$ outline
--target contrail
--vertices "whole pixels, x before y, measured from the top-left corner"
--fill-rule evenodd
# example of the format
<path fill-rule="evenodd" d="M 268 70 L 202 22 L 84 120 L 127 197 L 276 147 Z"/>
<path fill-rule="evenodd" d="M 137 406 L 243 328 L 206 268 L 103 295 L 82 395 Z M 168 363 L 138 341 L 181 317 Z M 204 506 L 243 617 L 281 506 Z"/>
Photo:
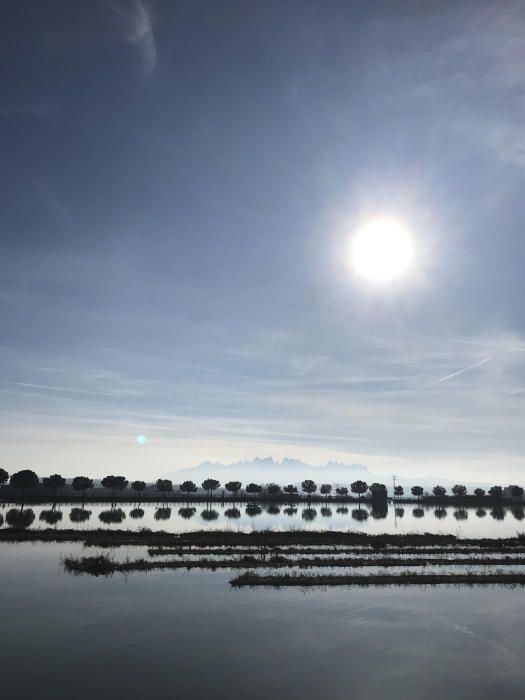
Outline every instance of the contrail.
<path fill-rule="evenodd" d="M 486 363 L 493 359 L 493 355 L 486 357 L 479 361 L 473 364 L 438 379 L 428 384 L 422 388 L 426 388 L 437 385 L 471 370 L 481 366 Z"/>

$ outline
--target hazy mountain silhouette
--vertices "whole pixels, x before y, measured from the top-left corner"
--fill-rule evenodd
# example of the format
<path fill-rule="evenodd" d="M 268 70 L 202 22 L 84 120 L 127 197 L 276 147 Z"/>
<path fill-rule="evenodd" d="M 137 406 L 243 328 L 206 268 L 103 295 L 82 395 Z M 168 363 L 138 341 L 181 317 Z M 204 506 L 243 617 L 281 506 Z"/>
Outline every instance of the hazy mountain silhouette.
<path fill-rule="evenodd" d="M 195 467 L 171 472 L 164 477 L 172 480 L 176 483 L 189 479 L 199 483 L 205 478 L 209 476 L 220 480 L 222 484 L 229 480 L 237 479 L 245 483 L 252 481 L 263 483 L 274 482 L 281 484 L 286 483 L 297 483 L 305 479 L 310 478 L 319 483 L 348 483 L 359 478 L 366 480 L 368 475 L 367 466 L 356 464 L 347 464 L 331 461 L 323 465 L 312 465 L 297 459 L 285 458 L 280 462 L 275 460 L 271 457 L 265 457 L 228 464 L 207 461 Z"/>

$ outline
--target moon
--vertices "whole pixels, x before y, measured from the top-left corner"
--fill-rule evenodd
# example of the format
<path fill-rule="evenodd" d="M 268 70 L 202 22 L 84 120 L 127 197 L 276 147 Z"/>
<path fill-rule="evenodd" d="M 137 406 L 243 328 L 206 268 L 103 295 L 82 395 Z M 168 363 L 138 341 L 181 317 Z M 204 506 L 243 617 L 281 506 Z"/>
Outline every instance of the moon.
<path fill-rule="evenodd" d="M 351 264 L 354 271 L 357 275 L 371 282 L 378 283 L 386 283 L 403 276 L 407 273 L 413 264 L 415 251 L 411 234 L 401 223 L 395 220 L 386 218 L 378 218 L 367 221 L 357 232 L 351 243 Z"/>

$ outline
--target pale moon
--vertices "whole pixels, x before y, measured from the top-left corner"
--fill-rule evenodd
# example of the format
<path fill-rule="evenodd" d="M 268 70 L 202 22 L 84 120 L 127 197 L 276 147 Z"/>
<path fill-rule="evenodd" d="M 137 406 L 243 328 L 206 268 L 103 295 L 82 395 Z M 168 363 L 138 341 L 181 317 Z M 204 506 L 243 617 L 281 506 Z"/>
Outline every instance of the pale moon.
<path fill-rule="evenodd" d="M 414 246 L 410 232 L 397 221 L 385 218 L 378 218 L 366 222 L 358 231 L 352 240 L 351 249 L 351 261 L 352 267 L 356 274 L 372 282 L 383 283 L 405 275 L 413 264 L 414 256 Z"/>

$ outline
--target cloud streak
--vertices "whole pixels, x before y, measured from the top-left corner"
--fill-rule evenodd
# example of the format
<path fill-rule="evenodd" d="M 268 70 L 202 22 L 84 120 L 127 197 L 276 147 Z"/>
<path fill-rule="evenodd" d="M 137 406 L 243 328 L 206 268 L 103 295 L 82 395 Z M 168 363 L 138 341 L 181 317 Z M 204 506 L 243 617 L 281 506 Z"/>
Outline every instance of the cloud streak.
<path fill-rule="evenodd" d="M 461 369 L 457 371 L 444 376 L 428 384 L 424 388 L 429 388 L 438 385 L 472 370 L 481 366 L 485 364 L 495 357 L 492 355 L 486 357 L 479 361 Z"/>

